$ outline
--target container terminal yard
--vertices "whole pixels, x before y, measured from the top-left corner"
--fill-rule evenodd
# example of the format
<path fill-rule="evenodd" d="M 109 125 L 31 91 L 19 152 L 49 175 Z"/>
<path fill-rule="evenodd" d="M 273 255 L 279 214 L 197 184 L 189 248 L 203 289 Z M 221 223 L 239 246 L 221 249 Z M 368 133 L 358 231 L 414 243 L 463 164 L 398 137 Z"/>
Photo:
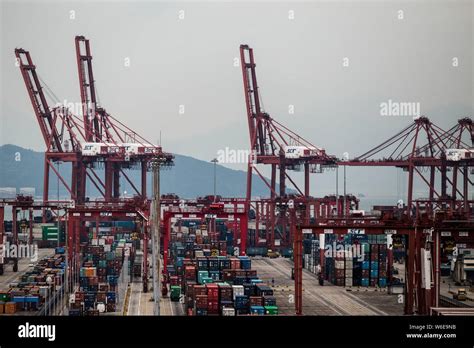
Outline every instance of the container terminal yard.
<path fill-rule="evenodd" d="M 51 106 L 51 90 L 40 80 L 33 56 L 51 54 L 47 51 L 31 52 L 25 47 L 13 51 L 19 65 L 19 77 L 25 84 L 25 103 L 28 99 L 44 140 L 43 195 L 42 200 L 26 195 L 0 200 L 0 241 L 5 252 L 0 260 L 0 316 L 132 316 L 141 315 L 182 316 L 321 316 L 474 315 L 474 203 L 472 199 L 474 160 L 474 126 L 471 118 L 461 118 L 448 129 L 442 129 L 425 116 L 416 118 L 390 137 L 357 156 L 342 159 L 330 154 L 330 143 L 326 149 L 313 144 L 264 111 L 260 92 L 268 86 L 258 86 L 256 63 L 258 52 L 246 44 L 240 45 L 240 63 L 243 82 L 242 117 L 248 124 L 250 149 L 244 198 L 226 198 L 214 193 L 191 199 L 160 191 L 160 171 L 165 168 L 173 169 L 174 155 L 130 128 L 97 103 L 96 82 L 92 64 L 92 44 L 85 36 L 77 36 L 68 48 L 75 49 L 80 95 L 83 107 L 79 115 L 65 107 Z M 362 211 L 358 197 L 347 193 L 316 197 L 310 195 L 311 176 L 326 169 L 343 169 L 347 167 L 368 167 L 375 172 L 384 166 L 398 168 L 407 179 L 406 199 L 395 205 L 380 205 Z M 54 174 L 69 193 L 70 199 L 56 200 L 50 196 L 50 178 Z M 252 192 L 253 173 L 269 188 L 267 197 L 255 198 Z M 58 162 L 72 165 L 72 177 L 64 177 L 55 166 Z M 133 197 L 121 197 L 121 184 L 126 181 L 134 188 Z M 424 185 L 428 196 L 416 197 L 414 187 L 415 178 Z M 86 194 L 87 185 L 93 185 L 102 195 L 92 200 Z M 292 177 L 295 172 L 304 172 L 304 185 L 300 188 Z M 125 173 L 131 169 L 141 172 L 138 182 Z M 270 179 L 265 178 L 262 167 L 271 169 Z M 34 258 L 21 256 L 28 251 L 36 253 Z M 152 183 L 147 182 L 147 172 L 152 172 Z M 152 197 L 147 196 L 148 184 L 152 187 Z M 295 190 L 288 194 L 289 184 Z"/>

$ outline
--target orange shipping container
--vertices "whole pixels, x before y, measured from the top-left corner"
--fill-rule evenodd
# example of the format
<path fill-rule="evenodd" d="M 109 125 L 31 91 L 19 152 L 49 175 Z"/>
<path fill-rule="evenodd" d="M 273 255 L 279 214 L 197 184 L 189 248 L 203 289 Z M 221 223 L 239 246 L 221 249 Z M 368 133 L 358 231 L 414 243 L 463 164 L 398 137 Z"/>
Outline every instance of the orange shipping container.
<path fill-rule="evenodd" d="M 7 302 L 5 305 L 5 314 L 15 314 L 16 312 L 16 303 L 14 302 Z"/>

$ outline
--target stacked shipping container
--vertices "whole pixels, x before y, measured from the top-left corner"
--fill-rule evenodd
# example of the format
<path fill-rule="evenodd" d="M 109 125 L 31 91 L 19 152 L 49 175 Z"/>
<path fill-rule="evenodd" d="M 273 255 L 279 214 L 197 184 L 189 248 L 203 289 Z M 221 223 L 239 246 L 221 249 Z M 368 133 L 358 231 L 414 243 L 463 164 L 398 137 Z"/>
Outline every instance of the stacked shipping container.
<path fill-rule="evenodd" d="M 58 247 L 57 252 L 63 252 L 52 257 L 45 258 L 40 260 L 31 271 L 28 271 L 20 277 L 20 281 L 6 290 L 0 291 L 0 314 L 13 314 L 24 311 L 39 311 L 45 303 L 63 288 L 65 259 L 63 254 L 64 250 Z"/>
<path fill-rule="evenodd" d="M 257 276 L 256 270 L 251 270 L 251 259 L 246 256 L 228 256 L 230 238 L 225 228 L 222 233 L 209 234 L 188 224 L 187 229 L 180 228 L 182 232 L 172 232 L 171 242 L 170 264 L 167 271 L 169 281 L 172 291 L 175 286 L 180 286 L 184 297 L 184 301 L 188 315 L 221 315 L 225 316 L 242 315 L 273 315 L 278 314 L 278 308 L 271 288 L 265 285 Z M 177 300 L 176 296 L 172 296 L 172 300 Z"/>
<path fill-rule="evenodd" d="M 387 287 L 387 272 L 389 266 L 387 260 L 387 235 L 347 234 L 341 237 L 335 234 L 325 234 L 325 251 L 324 262 L 325 276 L 327 280 L 335 285 L 348 287 L 355 286 L 373 287 L 377 286 L 382 287 Z M 319 262 L 320 254 L 318 240 L 313 240 L 305 243 L 304 267 L 316 274 L 316 266 Z"/>
<path fill-rule="evenodd" d="M 133 233 L 126 232 L 126 229 L 122 226 L 117 227 L 91 227 L 88 233 L 89 243 L 81 245 L 81 250 L 84 257 L 83 265 L 80 270 L 79 283 L 79 290 L 75 294 L 70 304 L 69 315 L 73 316 L 88 315 L 98 315 L 103 312 L 116 312 L 119 298 L 118 280 L 122 270 L 125 255 L 129 255 L 132 262 L 135 254 L 135 247 L 140 245 L 133 238 Z M 129 275 L 130 269 L 125 270 Z M 107 235 L 113 231 L 114 235 Z"/>

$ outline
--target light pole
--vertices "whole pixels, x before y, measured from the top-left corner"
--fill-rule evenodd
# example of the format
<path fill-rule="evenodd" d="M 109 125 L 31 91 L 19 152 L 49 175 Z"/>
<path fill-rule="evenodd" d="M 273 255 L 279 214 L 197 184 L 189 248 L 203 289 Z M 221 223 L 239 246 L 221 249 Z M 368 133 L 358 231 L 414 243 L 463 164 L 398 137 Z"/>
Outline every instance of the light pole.
<path fill-rule="evenodd" d="M 160 167 L 161 163 L 160 159 L 156 159 L 152 162 L 153 176 L 153 208 L 154 226 L 152 238 L 152 251 L 153 283 L 154 312 L 155 315 L 160 315 L 160 303 L 159 305 L 160 297 L 160 276 L 161 274 L 160 269 L 161 265 L 160 260 L 160 232 L 161 214 L 160 191 Z"/>
<path fill-rule="evenodd" d="M 338 203 L 339 199 L 338 194 L 338 166 L 336 166 L 336 215 L 338 218 L 339 214 L 339 208 Z"/>
<path fill-rule="evenodd" d="M 58 205 L 57 214 L 57 247 L 61 246 L 60 245 L 60 226 L 59 211 L 59 207 Z M 57 177 L 57 200 L 59 203 L 59 175 Z M 57 168 L 58 174 L 60 171 L 60 162 L 57 162 Z"/>
<path fill-rule="evenodd" d="M 344 204 L 343 209 L 344 210 L 343 212 L 343 216 L 346 217 L 346 204 L 347 200 L 346 193 L 346 167 L 344 164 L 344 199 L 343 197 L 344 201 L 343 200 Z"/>
<path fill-rule="evenodd" d="M 215 158 L 210 162 L 214 163 L 214 203 L 216 200 L 216 166 L 218 162 L 219 161 Z"/>
<path fill-rule="evenodd" d="M 48 290 L 46 294 L 46 300 L 47 308 L 49 311 L 49 315 L 51 315 L 51 310 L 50 301 L 53 296 L 52 295 L 52 290 L 50 296 L 47 295 L 50 294 L 51 286 L 51 284 L 53 281 L 51 277 L 52 276 L 48 276 L 47 275 L 46 282 L 48 285 Z M 45 316 L 46 314 L 46 307 L 45 309 Z M 49 301 L 48 299 L 49 296 Z M 53 314 L 54 316 L 54 313 Z"/>

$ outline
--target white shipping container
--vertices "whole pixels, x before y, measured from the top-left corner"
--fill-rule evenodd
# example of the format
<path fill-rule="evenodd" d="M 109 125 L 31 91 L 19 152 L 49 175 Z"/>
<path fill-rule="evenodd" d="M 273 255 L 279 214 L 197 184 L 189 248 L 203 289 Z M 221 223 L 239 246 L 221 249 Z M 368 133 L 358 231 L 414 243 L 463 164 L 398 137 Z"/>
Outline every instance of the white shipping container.
<path fill-rule="evenodd" d="M 235 302 L 236 296 L 243 296 L 244 294 L 244 286 L 242 285 L 232 285 L 233 293 L 233 299 Z"/>
<path fill-rule="evenodd" d="M 317 149 L 313 147 L 299 146 L 285 146 L 284 150 L 285 152 L 285 158 L 295 159 L 298 158 L 306 157 L 317 154 Z"/>
<path fill-rule="evenodd" d="M 233 308 L 228 308 L 224 307 L 222 310 L 222 315 L 225 316 L 235 316 L 235 309 Z"/>
<path fill-rule="evenodd" d="M 97 309 L 100 313 L 104 313 L 105 312 L 105 308 L 106 308 L 104 303 L 98 303 L 97 305 Z"/>
<path fill-rule="evenodd" d="M 96 156 L 100 154 L 101 150 L 101 146 L 104 145 L 105 147 L 105 144 L 103 143 L 83 143 L 82 146 L 81 151 L 83 156 Z"/>
<path fill-rule="evenodd" d="M 96 246 L 98 245 L 98 239 L 95 239 L 95 238 L 91 240 L 91 245 Z"/>
<path fill-rule="evenodd" d="M 98 242 L 99 245 L 105 245 L 106 244 L 106 240 L 104 238 L 100 238 Z"/>
<path fill-rule="evenodd" d="M 142 153 L 143 151 L 143 146 L 140 146 L 138 143 L 121 143 L 123 144 L 119 144 L 124 148 L 125 153 L 129 155 L 138 155 L 140 151 L 139 148 L 141 147 Z"/>
<path fill-rule="evenodd" d="M 353 271 L 351 270 L 346 270 L 345 273 L 345 277 L 348 278 L 352 278 L 353 276 Z"/>
<path fill-rule="evenodd" d="M 36 192 L 34 187 L 21 187 L 19 190 L 19 194 L 21 194 L 27 196 L 32 196 L 34 197 Z"/>
<path fill-rule="evenodd" d="M 17 191 L 16 187 L 0 187 L 0 197 L 3 198 L 12 198 L 16 197 Z"/>
<path fill-rule="evenodd" d="M 459 161 L 465 159 L 470 158 L 474 156 L 474 149 L 446 149 L 446 159 L 449 161 Z"/>
<path fill-rule="evenodd" d="M 110 252 L 111 250 L 111 245 L 109 244 L 105 244 L 104 247 L 104 251 L 106 252 Z"/>
<path fill-rule="evenodd" d="M 345 265 L 346 270 L 350 269 L 351 271 L 353 268 L 353 261 L 352 259 L 350 260 L 346 260 Z"/>
<path fill-rule="evenodd" d="M 353 285 L 353 278 L 347 278 L 346 276 L 345 281 L 345 286 L 348 287 L 354 286 Z"/>
<path fill-rule="evenodd" d="M 49 296 L 49 286 L 40 286 L 39 289 L 39 293 L 43 298 L 47 298 L 45 297 Z"/>
<path fill-rule="evenodd" d="M 335 263 L 335 268 L 338 269 L 344 269 L 344 261 L 336 260 Z"/>

